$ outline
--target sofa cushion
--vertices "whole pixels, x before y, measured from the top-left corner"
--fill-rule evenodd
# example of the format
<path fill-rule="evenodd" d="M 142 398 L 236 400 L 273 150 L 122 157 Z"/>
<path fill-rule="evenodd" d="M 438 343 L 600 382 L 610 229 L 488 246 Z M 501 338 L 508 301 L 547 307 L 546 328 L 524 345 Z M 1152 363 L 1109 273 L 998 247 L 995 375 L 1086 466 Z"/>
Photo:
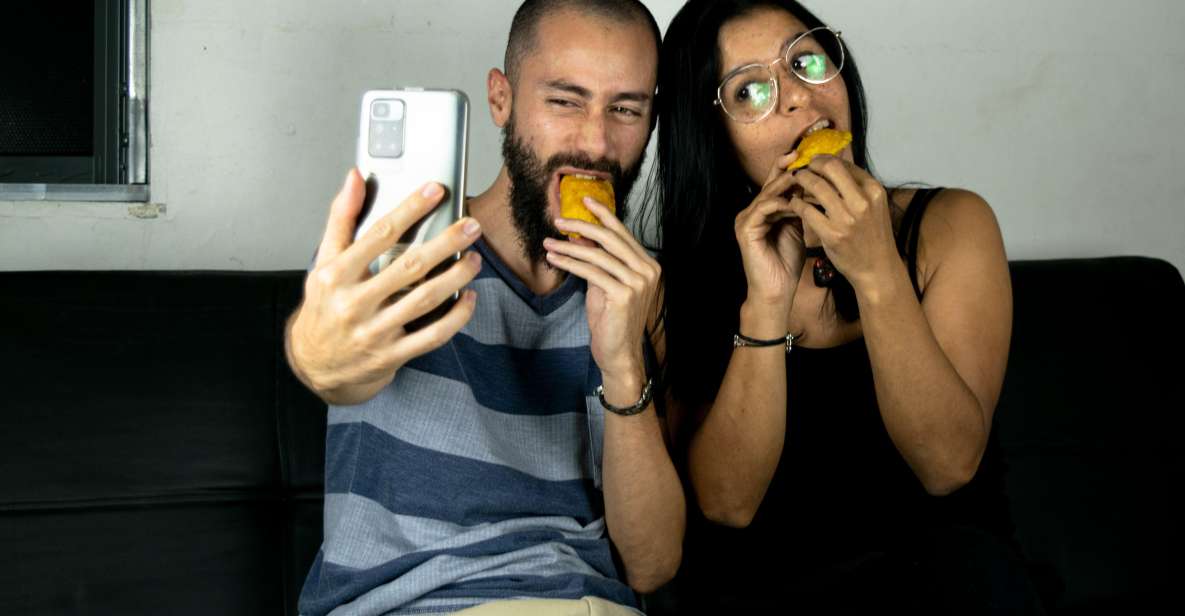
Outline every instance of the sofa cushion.
<path fill-rule="evenodd" d="M 1185 340 L 1185 288 L 1180 273 L 1167 262 L 1145 258 L 1106 258 L 1013 262 L 1014 323 L 1009 365 L 994 424 L 1008 465 L 1006 484 L 1018 539 L 1033 568 L 1034 579 L 1058 612 L 1090 611 L 1109 604 L 1128 606 L 1166 598 L 1181 568 L 1183 507 L 1174 493 L 1185 483 L 1185 465 L 1180 440 L 1185 431 L 1185 375 L 1181 355 Z"/>
<path fill-rule="evenodd" d="M 0 274 L 0 371 L 5 377 L 0 453 L 0 542 L 15 567 L 5 569 L 0 611 L 34 613 L 159 612 L 294 612 L 294 601 L 319 544 L 325 408 L 292 377 L 282 356 L 282 323 L 299 298 L 303 272 L 259 273 L 27 272 Z"/>
<path fill-rule="evenodd" d="M 326 407 L 294 379 L 282 357 L 283 322 L 299 300 L 304 271 L 268 273 L 184 272 L 0 272 L 0 372 L 6 380 L 0 411 L 0 538 L 7 557 L 0 566 L 0 613 L 295 613 L 295 599 L 320 543 Z M 1171 264 L 1147 258 L 1013 262 L 1015 313 L 1011 355 L 994 426 L 1008 467 L 1005 479 L 1018 540 L 1054 613 L 1130 612 L 1168 597 L 1182 548 L 1182 509 L 1173 493 L 1185 479 L 1178 439 L 1184 432 L 1185 382 L 1181 361 L 1185 284 Z M 655 615 L 678 603 L 669 588 L 649 599 Z"/>

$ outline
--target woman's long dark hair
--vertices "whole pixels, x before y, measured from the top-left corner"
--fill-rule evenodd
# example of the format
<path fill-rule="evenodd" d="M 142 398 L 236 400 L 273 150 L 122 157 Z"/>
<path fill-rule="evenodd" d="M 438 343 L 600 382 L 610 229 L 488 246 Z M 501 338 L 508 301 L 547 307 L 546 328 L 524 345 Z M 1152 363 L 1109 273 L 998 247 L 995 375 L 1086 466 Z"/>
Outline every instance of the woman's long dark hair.
<path fill-rule="evenodd" d="M 664 272 L 663 323 L 666 345 L 663 379 L 665 388 L 686 408 L 699 408 L 715 399 L 731 354 L 733 334 L 737 332 L 740 306 L 746 295 L 746 280 L 734 231 L 735 216 L 749 204 L 757 188 L 742 167 L 718 109 L 713 105 L 721 71 L 717 40 L 722 26 L 730 20 L 767 6 L 789 12 L 809 29 L 825 25 L 817 17 L 793 0 L 690 0 L 670 23 L 661 49 L 657 104 L 659 118 L 657 179 L 659 260 Z M 848 91 L 855 164 L 870 170 L 867 148 L 867 116 L 864 91 L 855 60 L 848 49 L 842 73 Z M 855 295 L 846 279 L 831 289 L 837 313 L 845 319 L 856 320 Z"/>

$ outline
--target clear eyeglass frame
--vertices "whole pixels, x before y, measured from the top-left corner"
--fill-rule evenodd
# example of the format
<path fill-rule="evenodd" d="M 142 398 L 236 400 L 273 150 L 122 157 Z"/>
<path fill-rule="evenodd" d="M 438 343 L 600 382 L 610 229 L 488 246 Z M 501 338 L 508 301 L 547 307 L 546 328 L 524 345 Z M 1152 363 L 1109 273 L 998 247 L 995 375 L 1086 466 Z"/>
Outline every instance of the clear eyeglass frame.
<path fill-rule="evenodd" d="M 725 75 L 718 87 L 713 105 L 718 106 L 734 121 L 741 123 L 754 123 L 762 121 L 772 113 L 780 96 L 779 83 L 774 66 L 780 62 L 787 66 L 787 72 L 806 84 L 816 86 L 826 84 L 839 76 L 845 65 L 846 53 L 841 32 L 824 26 L 811 29 L 803 33 L 794 39 L 780 56 L 765 64 L 759 63 L 750 64 L 739 67 Z M 732 113 L 724 103 L 724 90 L 729 81 L 737 75 L 758 68 L 767 70 L 771 94 L 770 98 L 773 102 L 760 116 L 753 119 L 739 118 Z M 791 68 L 793 51 L 803 41 L 821 31 L 828 32 L 834 36 L 837 42 L 838 54 L 838 62 L 834 63 L 836 68 L 833 74 L 823 79 L 812 79 L 799 73 Z"/>

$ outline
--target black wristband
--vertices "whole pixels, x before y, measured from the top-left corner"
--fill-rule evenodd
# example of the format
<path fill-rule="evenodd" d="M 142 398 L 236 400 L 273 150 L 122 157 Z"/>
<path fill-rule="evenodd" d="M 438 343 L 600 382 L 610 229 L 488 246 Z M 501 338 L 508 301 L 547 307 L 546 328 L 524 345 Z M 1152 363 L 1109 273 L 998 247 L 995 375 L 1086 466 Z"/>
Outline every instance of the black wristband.
<path fill-rule="evenodd" d="M 754 339 L 739 333 L 735 334 L 733 342 L 734 349 L 742 347 L 768 347 L 784 345 L 787 353 L 791 351 L 794 342 L 797 338 L 789 332 L 783 337 L 767 340 Z"/>

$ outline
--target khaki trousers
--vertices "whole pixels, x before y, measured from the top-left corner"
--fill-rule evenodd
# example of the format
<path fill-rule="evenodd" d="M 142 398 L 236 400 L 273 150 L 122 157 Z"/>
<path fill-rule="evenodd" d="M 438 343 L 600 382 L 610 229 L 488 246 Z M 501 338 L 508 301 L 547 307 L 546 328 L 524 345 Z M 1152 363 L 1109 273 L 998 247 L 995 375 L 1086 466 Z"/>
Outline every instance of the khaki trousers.
<path fill-rule="evenodd" d="M 596 597 L 585 597 L 579 600 L 533 599 L 495 601 L 457 612 L 455 616 L 643 616 L 640 611 Z"/>

